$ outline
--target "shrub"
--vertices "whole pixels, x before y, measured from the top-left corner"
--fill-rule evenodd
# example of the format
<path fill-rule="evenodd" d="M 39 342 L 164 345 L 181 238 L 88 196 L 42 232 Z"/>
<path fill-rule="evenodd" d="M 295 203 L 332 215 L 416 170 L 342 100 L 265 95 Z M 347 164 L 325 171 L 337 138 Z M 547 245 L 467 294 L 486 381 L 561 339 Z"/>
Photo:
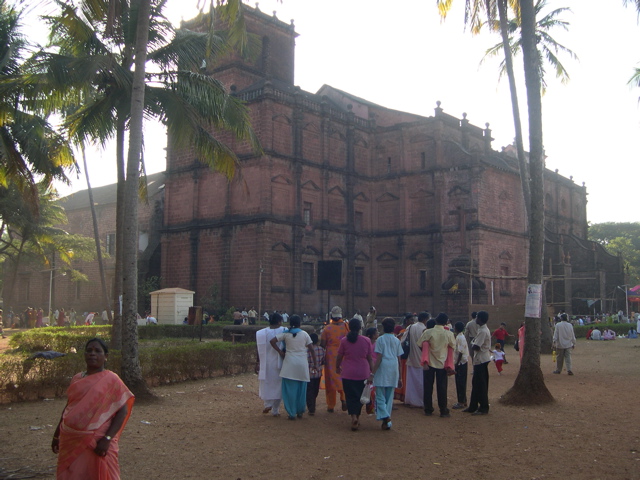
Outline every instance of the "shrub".
<path fill-rule="evenodd" d="M 94 337 L 101 337 L 108 343 L 110 339 L 111 331 L 111 326 L 82 326 L 78 327 L 49 327 L 33 329 L 13 334 L 9 341 L 9 345 L 24 352 L 34 353 L 32 352 L 53 350 L 65 353 L 68 353 L 73 346 L 77 351 L 83 350 L 87 340 Z"/>
<path fill-rule="evenodd" d="M 139 355 L 143 376 L 149 386 L 212 377 L 217 375 L 247 372 L 255 361 L 256 344 L 248 343 L 234 345 L 222 342 L 193 342 L 188 344 L 174 345 L 163 344 L 158 346 L 144 347 L 140 348 Z M 0 401 L 16 401 L 64 395 L 72 377 L 86 367 L 81 351 L 88 337 L 83 337 L 79 353 L 56 358 L 52 360 L 38 359 L 29 359 L 27 354 L 4 354 L 0 363 Z M 121 364 L 120 351 L 110 351 L 107 366 L 111 370 L 119 373 Z"/>
<path fill-rule="evenodd" d="M 616 324 L 611 323 L 607 324 L 603 323 L 591 323 L 593 324 L 579 326 L 578 325 L 574 327 L 574 331 L 577 338 L 586 338 L 586 334 L 589 329 L 596 326 L 602 331 L 605 327 L 609 328 L 615 332 L 617 336 L 620 335 L 627 335 L 631 328 L 635 329 L 637 324 L 633 323 L 628 324 L 626 323 L 614 323 Z"/>

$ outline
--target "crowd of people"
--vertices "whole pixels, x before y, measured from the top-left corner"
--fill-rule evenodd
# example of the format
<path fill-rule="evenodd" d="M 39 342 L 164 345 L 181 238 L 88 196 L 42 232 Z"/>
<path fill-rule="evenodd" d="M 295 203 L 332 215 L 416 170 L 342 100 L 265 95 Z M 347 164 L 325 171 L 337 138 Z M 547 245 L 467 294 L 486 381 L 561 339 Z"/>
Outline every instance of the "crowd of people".
<path fill-rule="evenodd" d="M 503 324 L 492 334 L 486 325 L 490 316 L 485 311 L 475 312 L 468 323 L 458 322 L 452 326 L 446 313 L 440 313 L 433 319 L 428 311 L 406 315 L 403 324 L 398 326 L 393 318 L 387 317 L 380 322 L 382 333 L 378 329 L 375 307 L 371 308 L 365 320 L 359 313 L 346 322 L 338 305 L 331 309 L 329 322 L 319 334 L 308 334 L 301 328 L 302 320 L 297 314 L 289 317 L 289 329 L 283 326 L 283 316 L 276 312 L 269 316 L 269 326 L 256 332 L 257 358 L 255 368 L 259 381 L 259 395 L 263 402 L 263 413 L 280 417 L 282 402 L 288 419 L 295 420 L 305 414 L 315 415 L 317 399 L 322 385 L 325 391 L 327 413 L 334 413 L 338 407 L 350 416 L 350 426 L 353 431 L 359 430 L 363 406 L 370 415 L 374 413 L 383 430 L 392 429 L 393 399 L 400 399 L 407 405 L 421 408 L 428 417 L 435 413 L 432 397 L 435 389 L 439 416 L 444 418 L 451 417 L 447 401 L 448 378 L 455 375 L 457 402 L 451 407 L 475 415 L 485 415 L 489 412 L 488 389 L 489 374 L 488 365 L 494 360 L 499 373 L 505 360 L 503 345 L 509 334 Z M 471 396 L 467 398 L 468 362 L 473 363 Z M 492 337 L 499 341 L 492 347 Z"/>
<path fill-rule="evenodd" d="M 4 323 L 1 316 L 0 317 L 0 323 L 3 323 L 5 327 L 30 329 L 51 326 L 57 326 L 64 327 L 82 325 L 89 325 L 100 324 L 105 325 L 109 323 L 107 311 L 86 311 L 82 313 L 77 313 L 73 307 L 67 311 L 63 308 L 57 308 L 47 314 L 42 308 L 28 307 L 22 312 L 14 312 L 11 306 L 4 317 Z M 0 310 L 0 315 L 2 314 L 2 310 Z"/>

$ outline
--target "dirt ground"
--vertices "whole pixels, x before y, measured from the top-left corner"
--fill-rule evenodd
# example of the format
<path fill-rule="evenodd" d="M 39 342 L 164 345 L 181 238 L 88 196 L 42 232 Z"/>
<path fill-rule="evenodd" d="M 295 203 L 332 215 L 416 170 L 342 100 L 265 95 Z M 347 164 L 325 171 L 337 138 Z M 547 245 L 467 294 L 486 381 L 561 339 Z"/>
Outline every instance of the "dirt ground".
<path fill-rule="evenodd" d="M 246 374 L 155 388 L 157 402 L 136 405 L 121 439 L 120 456 L 122 479 L 369 479 L 382 478 L 493 479 L 640 479 L 640 432 L 637 425 L 637 405 L 640 394 L 640 340 L 619 339 L 614 342 L 590 342 L 580 340 L 574 352 L 574 376 L 550 374 L 555 369 L 549 354 L 541 358 L 546 383 L 557 402 L 543 407 L 519 408 L 502 406 L 497 399 L 513 384 L 519 365 L 518 353 L 508 346 L 508 363 L 502 376 L 490 365 L 490 415 L 478 417 L 452 410 L 451 418 L 425 417 L 421 410 L 396 404 L 391 431 L 382 431 L 374 416 L 363 416 L 359 432 L 351 432 L 347 413 L 326 413 L 323 390 L 319 397 L 318 414 L 294 421 L 263 415 L 256 375 Z M 54 428 L 64 406 L 63 398 L 0 406 L 0 478 L 52 478 L 56 459 L 49 447 Z M 455 385 L 449 381 L 449 402 L 455 402 Z M 6 474 L 19 470 L 15 477 Z"/>

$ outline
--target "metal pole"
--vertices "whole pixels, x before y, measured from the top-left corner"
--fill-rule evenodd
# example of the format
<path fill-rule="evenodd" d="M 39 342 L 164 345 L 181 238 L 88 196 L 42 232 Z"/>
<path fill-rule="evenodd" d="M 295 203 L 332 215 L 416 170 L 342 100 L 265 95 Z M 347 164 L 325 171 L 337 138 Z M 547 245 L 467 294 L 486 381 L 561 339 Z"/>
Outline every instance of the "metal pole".
<path fill-rule="evenodd" d="M 47 313 L 49 320 L 49 326 L 52 326 L 51 314 L 52 302 L 52 289 L 53 273 L 53 269 L 50 269 L 50 278 L 49 293 L 48 314 Z"/>
<path fill-rule="evenodd" d="M 263 270 L 262 265 L 262 261 L 260 261 L 259 268 L 259 287 L 258 285 L 259 293 L 259 304 L 258 313 L 257 311 L 258 316 L 256 320 L 257 321 L 262 315 L 261 310 L 262 312 L 262 276 Z"/>
<path fill-rule="evenodd" d="M 628 296 L 628 285 L 625 285 L 625 290 L 626 308 L 626 312 L 627 322 L 629 322 L 630 321 L 629 317 L 629 313 Z"/>

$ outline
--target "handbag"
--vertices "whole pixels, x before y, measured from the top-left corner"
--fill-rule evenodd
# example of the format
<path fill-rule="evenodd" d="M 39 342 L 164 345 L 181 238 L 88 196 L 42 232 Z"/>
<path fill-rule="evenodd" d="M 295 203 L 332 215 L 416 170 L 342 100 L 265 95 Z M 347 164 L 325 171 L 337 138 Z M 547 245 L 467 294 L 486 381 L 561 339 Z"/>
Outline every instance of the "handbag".
<path fill-rule="evenodd" d="M 518 351 L 520 350 L 519 343 L 519 339 L 516 339 L 516 340 L 514 344 L 514 348 L 517 352 Z"/>
<path fill-rule="evenodd" d="M 411 348 L 410 335 L 410 326 L 409 328 L 408 326 L 405 340 L 401 343 L 401 346 L 403 350 L 403 354 L 401 355 L 401 359 L 407 359 L 410 353 Z"/>
<path fill-rule="evenodd" d="M 373 388 L 373 384 L 368 384 L 366 380 L 365 381 L 365 385 L 362 393 L 360 398 L 360 402 L 362 405 L 366 405 L 370 403 L 371 399 L 371 392 Z"/>

